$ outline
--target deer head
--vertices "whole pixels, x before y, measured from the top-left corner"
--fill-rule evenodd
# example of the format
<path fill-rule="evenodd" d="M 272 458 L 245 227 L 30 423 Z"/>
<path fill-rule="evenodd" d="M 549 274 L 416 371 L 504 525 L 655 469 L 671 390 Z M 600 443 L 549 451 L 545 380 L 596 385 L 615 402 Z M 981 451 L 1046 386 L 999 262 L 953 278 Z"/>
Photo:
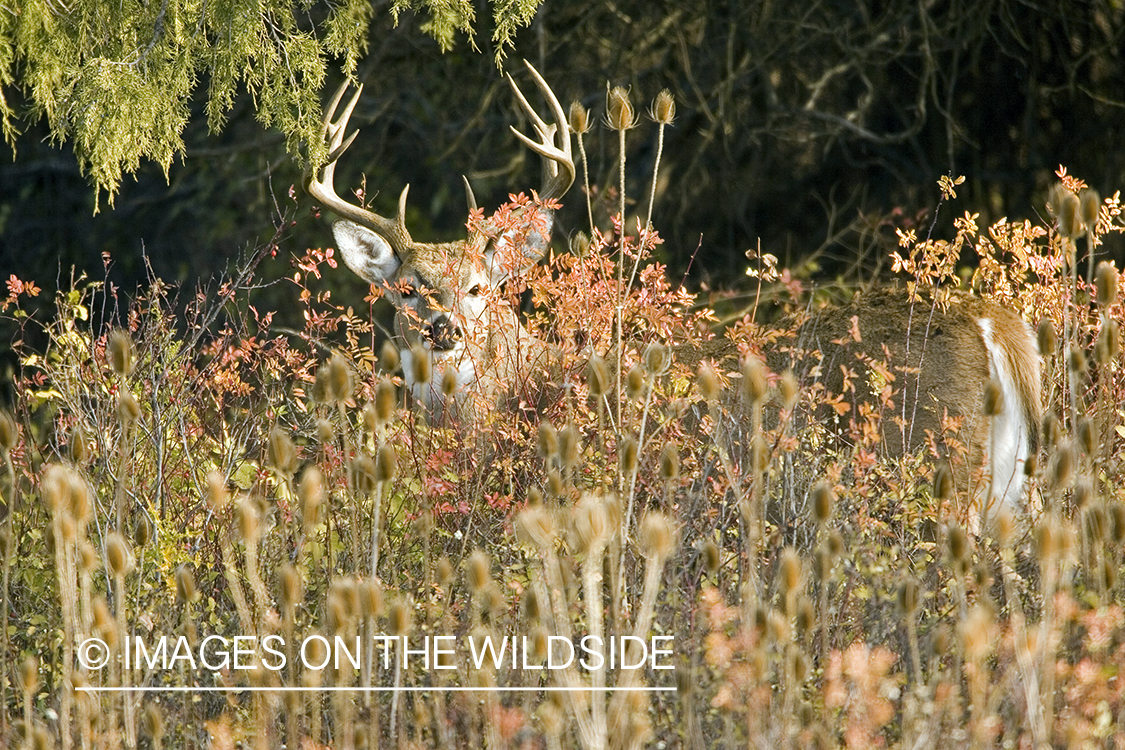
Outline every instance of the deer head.
<path fill-rule="evenodd" d="M 543 205 L 564 195 L 574 181 L 575 171 L 566 116 L 554 93 L 530 63 L 526 65 L 550 110 L 555 123 L 547 124 L 531 106 L 509 74 L 508 79 L 517 100 L 533 125 L 536 140 L 512 128 L 513 133 L 542 159 L 543 181 L 535 202 L 520 211 L 502 230 L 488 222 L 475 224 L 464 240 L 441 243 L 414 242 L 404 222 L 409 185 L 401 191 L 396 216 L 388 218 L 338 196 L 333 183 L 335 165 L 359 132 L 344 136 L 348 121 L 363 89 L 360 85 L 339 116 L 335 115 L 347 88 L 346 82 L 335 94 L 324 116 L 323 133 L 329 153 L 326 165 L 306 175 L 306 191 L 341 217 L 332 224 L 337 246 L 347 266 L 366 281 L 381 287 L 396 309 L 395 334 L 403 360 L 405 376 L 412 393 L 437 416 L 452 404 L 448 397 L 456 393 L 463 409 L 466 399 L 474 401 L 470 409 L 487 408 L 503 388 L 509 388 L 547 364 L 549 348 L 524 330 L 516 312 L 498 291 L 505 280 L 526 273 L 547 251 L 553 216 Z M 466 180 L 469 210 L 475 209 L 475 200 Z M 414 362 L 420 356 L 429 362 Z"/>

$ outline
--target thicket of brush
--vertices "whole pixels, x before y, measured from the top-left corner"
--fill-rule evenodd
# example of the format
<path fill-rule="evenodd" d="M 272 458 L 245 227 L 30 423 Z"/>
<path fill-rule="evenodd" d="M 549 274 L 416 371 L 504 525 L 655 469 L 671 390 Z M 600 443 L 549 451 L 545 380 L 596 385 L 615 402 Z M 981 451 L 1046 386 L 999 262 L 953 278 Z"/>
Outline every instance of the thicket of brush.
<path fill-rule="evenodd" d="M 801 419 L 825 395 L 808 387 L 807 373 L 768 373 L 761 366 L 706 359 L 715 314 L 668 280 L 649 254 L 660 238 L 647 226 L 587 234 L 528 279 L 536 305 L 528 326 L 559 344 L 570 358 L 562 388 L 535 411 L 526 399 L 476 425 L 428 422 L 404 400 L 399 360 L 365 314 L 338 308 L 315 284 L 334 259 L 318 250 L 298 260 L 294 276 L 308 324 L 299 335 L 279 333 L 245 290 L 231 288 L 216 326 L 212 298 L 199 296 L 178 319 L 159 283 L 126 304 L 97 283 L 81 282 L 59 300 L 41 352 L 16 343 L 23 365 L 14 408 L 0 417 L 2 584 L 0 663 L 1 742 L 12 747 L 343 747 L 848 747 L 1119 746 L 1125 743 L 1125 584 L 1119 575 L 1125 546 L 1125 421 L 1117 270 L 1084 262 L 1102 234 L 1124 230 L 1117 196 L 1103 201 L 1066 173 L 1049 200 L 1053 226 L 1009 220 L 981 229 L 967 212 L 948 242 L 901 231 L 896 263 L 919 290 L 962 287 L 955 262 L 968 246 L 980 257 L 967 285 L 1038 323 L 1049 402 L 1025 516 L 1004 515 L 977 536 L 966 504 L 926 452 L 891 460 L 877 442 L 879 413 L 842 408 L 832 428 Z M 426 669 L 420 658 L 316 670 L 299 666 L 291 648 L 309 636 L 527 636 L 530 664 L 541 663 L 552 636 L 671 635 L 673 670 L 523 670 L 520 664 L 474 669 L 459 650 L 452 670 Z M 124 669 L 117 658 L 126 639 L 164 635 L 197 645 L 208 636 L 282 636 L 289 651 L 285 669 Z M 763 257 L 753 266 L 764 296 L 800 315 L 810 302 L 798 281 Z M 748 314 L 723 333 L 749 356 L 775 335 Z M 110 646 L 110 664 L 99 671 L 82 670 L 76 648 L 91 636 Z M 243 692 L 90 692 L 85 689 L 171 686 L 278 688 Z M 624 136 L 636 120 L 623 93 L 612 93 L 607 122 Z M 18 318 L 26 286 L 11 286 L 2 313 Z M 652 113 L 661 128 L 671 120 L 671 102 L 659 100 Z M 120 304 L 119 327 L 92 325 Z M 956 423 L 933 443 L 956 447 Z M 589 116 L 575 109 L 571 124 L 581 134 Z M 512 690 L 588 686 L 591 691 Z"/>

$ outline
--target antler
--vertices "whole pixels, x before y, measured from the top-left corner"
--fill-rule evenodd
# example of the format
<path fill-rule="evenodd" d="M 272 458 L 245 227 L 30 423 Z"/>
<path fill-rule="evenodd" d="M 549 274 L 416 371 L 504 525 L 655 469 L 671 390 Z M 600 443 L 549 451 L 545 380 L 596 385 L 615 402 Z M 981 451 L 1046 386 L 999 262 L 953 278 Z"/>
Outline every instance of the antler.
<path fill-rule="evenodd" d="M 549 125 L 542 120 L 526 99 L 509 73 L 507 78 L 519 103 L 531 121 L 538 136 L 538 141 L 532 139 L 512 126 L 512 131 L 526 146 L 543 157 L 543 185 L 539 197 L 544 200 L 560 198 L 573 184 L 575 177 L 575 167 L 572 154 L 570 135 L 567 118 L 556 96 L 536 69 L 525 60 L 526 65 L 557 122 Z M 556 134 L 560 135 L 560 143 L 556 145 Z"/>
<path fill-rule="evenodd" d="M 332 119 L 348 85 L 346 80 L 339 88 L 331 100 L 323 120 L 322 134 L 329 151 L 328 160 L 320 169 L 307 171 L 305 177 L 305 190 L 326 207 L 334 211 L 342 217 L 371 230 L 386 240 L 396 254 L 401 256 L 413 243 L 405 225 L 405 211 L 409 185 L 405 186 L 400 196 L 397 215 L 394 219 L 385 217 L 342 199 L 337 195 L 333 184 L 334 170 L 339 158 L 355 139 L 359 131 L 354 131 L 344 140 L 344 134 L 350 117 L 363 89 L 361 83 L 337 120 Z"/>

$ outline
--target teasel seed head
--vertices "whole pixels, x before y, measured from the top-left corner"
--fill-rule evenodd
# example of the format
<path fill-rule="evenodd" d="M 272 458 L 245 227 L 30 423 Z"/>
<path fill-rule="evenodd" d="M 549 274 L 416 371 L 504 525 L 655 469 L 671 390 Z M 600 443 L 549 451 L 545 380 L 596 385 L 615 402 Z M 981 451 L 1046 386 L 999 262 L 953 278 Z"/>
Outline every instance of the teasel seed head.
<path fill-rule="evenodd" d="M 370 579 L 357 583 L 357 590 L 360 596 L 360 604 L 364 617 L 371 619 L 381 616 L 384 610 L 384 596 L 382 586 L 375 580 Z"/>
<path fill-rule="evenodd" d="M 792 409 L 796 401 L 799 394 L 799 384 L 796 376 L 791 369 L 787 369 L 781 376 L 778 382 L 778 388 L 781 396 L 782 406 L 786 409 Z"/>
<path fill-rule="evenodd" d="M 27 695 L 34 695 L 39 686 L 39 664 L 36 656 L 28 656 L 21 662 L 18 674 L 21 690 Z"/>
<path fill-rule="evenodd" d="M 1112 262 L 1104 261 L 1098 264 L 1095 278 L 1096 300 L 1099 306 L 1103 308 L 1108 308 L 1116 302 L 1118 296 L 1119 276 L 1117 270 Z"/>
<path fill-rule="evenodd" d="M 1073 494 L 1073 498 L 1074 506 L 1078 509 L 1084 509 L 1094 500 L 1094 487 L 1089 477 L 1083 476 L 1076 481 Z"/>
<path fill-rule="evenodd" d="M 1060 435 L 1060 425 L 1058 417 L 1053 412 L 1048 411 L 1043 418 L 1040 435 L 1044 447 L 1049 450 L 1058 444 Z"/>
<path fill-rule="evenodd" d="M 837 530 L 833 530 L 829 535 L 827 545 L 827 549 L 833 558 L 837 558 L 844 554 L 846 547 L 842 534 Z"/>
<path fill-rule="evenodd" d="M 559 432 L 559 454 L 565 467 L 573 467 L 577 463 L 580 450 L 580 435 L 576 427 L 572 425 L 568 425 Z"/>
<path fill-rule="evenodd" d="M 704 364 L 699 369 L 697 375 L 697 385 L 701 397 L 710 404 L 717 399 L 719 390 L 719 384 L 717 376 L 713 368 L 709 364 Z"/>
<path fill-rule="evenodd" d="M 125 377 L 131 373 L 135 365 L 135 350 L 133 342 L 128 333 L 120 329 L 116 329 L 109 334 L 106 345 L 106 355 L 107 363 L 113 373 L 119 377 Z"/>
<path fill-rule="evenodd" d="M 1082 349 L 1076 346 L 1071 346 L 1068 351 L 1068 356 L 1067 361 L 1069 370 L 1073 375 L 1084 377 L 1087 371 L 1087 360 L 1085 354 Z"/>
<path fill-rule="evenodd" d="M 374 478 L 376 482 L 384 482 L 393 480 L 397 474 L 397 454 L 393 446 L 389 443 L 385 443 L 379 447 L 376 456 Z"/>
<path fill-rule="evenodd" d="M 5 410 L 0 410 L 0 455 L 7 455 L 17 443 L 19 433 L 17 424 L 11 414 Z"/>
<path fill-rule="evenodd" d="M 72 461 L 78 466 L 82 466 L 86 464 L 89 458 L 88 438 L 80 426 L 76 426 L 71 433 L 68 444 L 68 452 Z M 4 418 L 0 415 L 0 419 Z"/>
<path fill-rule="evenodd" d="M 897 602 L 900 609 L 905 615 L 912 616 L 917 610 L 920 602 L 919 585 L 912 577 L 906 577 L 899 584 L 897 594 Z"/>
<path fill-rule="evenodd" d="M 629 94 L 626 88 L 619 86 L 614 88 L 608 93 L 607 104 L 607 123 L 611 129 L 621 131 L 632 129 L 636 124 L 636 118 L 634 109 L 629 99 Z"/>
<path fill-rule="evenodd" d="M 388 629 L 391 635 L 396 636 L 403 636 L 410 630 L 413 612 L 411 607 L 407 602 L 402 599 L 397 599 L 391 606 L 388 613 Z"/>
<path fill-rule="evenodd" d="M 562 496 L 565 489 L 562 477 L 559 471 L 555 469 L 551 469 L 547 475 L 546 488 L 549 496 L 558 498 Z"/>
<path fill-rule="evenodd" d="M 1120 329 L 1116 320 L 1108 319 L 1103 324 L 1095 344 L 1095 355 L 1097 363 L 1104 367 L 1117 361 L 1120 353 Z"/>
<path fill-rule="evenodd" d="M 1004 400 L 1002 390 L 998 382 L 990 378 L 985 386 L 984 395 L 984 414 L 988 417 L 995 417 L 1001 414 L 1004 408 Z"/>
<path fill-rule="evenodd" d="M 395 385 L 387 376 L 380 379 L 376 389 L 374 404 L 375 417 L 379 424 L 384 424 L 390 420 L 394 413 L 397 402 L 397 393 Z"/>
<path fill-rule="evenodd" d="M 1088 188 L 1082 192 L 1080 200 L 1080 217 L 1083 224 L 1088 232 L 1092 233 L 1096 232 L 1098 218 L 1102 201 L 1097 191 L 1092 188 Z"/>
<path fill-rule="evenodd" d="M 626 435 L 621 441 L 619 445 L 619 467 L 622 474 L 627 477 L 631 476 L 636 471 L 638 464 L 638 458 L 639 446 L 637 440 L 630 435 Z"/>
<path fill-rule="evenodd" d="M 527 500 L 527 508 L 533 508 L 542 507 L 543 503 L 543 496 L 538 487 L 533 486 L 528 489 Z"/>
<path fill-rule="evenodd" d="M 349 613 L 346 600 L 342 593 L 337 587 L 332 587 L 329 592 L 326 599 L 327 629 L 333 633 L 340 633 L 346 628 L 349 621 Z"/>
<path fill-rule="evenodd" d="M 963 561 L 967 559 L 970 549 L 968 536 L 958 525 L 952 525 L 948 528 L 947 537 L 947 545 L 949 553 L 951 559 L 957 561 Z"/>
<path fill-rule="evenodd" d="M 1062 195 L 1058 218 L 1058 231 L 1062 236 L 1073 239 L 1082 235 L 1084 230 L 1080 213 L 1080 205 L 1078 196 L 1066 190 Z"/>
<path fill-rule="evenodd" d="M 590 554 L 600 554 L 608 542 L 610 535 L 610 525 L 605 505 L 601 497 L 592 493 L 585 493 L 577 503 L 573 526 L 577 549 L 582 552 Z"/>
<path fill-rule="evenodd" d="M 673 442 L 667 442 L 662 448 L 659 458 L 659 470 L 661 479 L 665 481 L 672 481 L 678 478 L 680 469 L 678 448 Z"/>
<path fill-rule="evenodd" d="M 644 369 L 639 365 L 635 365 L 627 371 L 625 387 L 627 397 L 631 400 L 638 400 L 644 395 L 645 391 L 646 379 Z"/>
<path fill-rule="evenodd" d="M 470 556 L 467 562 L 467 569 L 470 587 L 475 594 L 480 591 L 491 582 L 490 569 L 490 562 L 487 554 L 478 548 Z"/>
<path fill-rule="evenodd" d="M 95 629 L 107 643 L 111 648 L 116 642 L 117 633 L 115 621 L 109 609 L 108 605 L 104 596 L 98 595 L 94 597 L 92 609 L 93 617 L 93 624 Z"/>
<path fill-rule="evenodd" d="M 303 598 L 303 585 L 301 573 L 291 563 L 284 563 L 278 569 L 278 576 L 280 592 L 280 598 L 286 613 L 291 615 L 295 610 L 296 604 Z"/>
<path fill-rule="evenodd" d="M 717 544 L 711 540 L 707 540 L 703 545 L 702 552 L 702 556 L 705 568 L 710 573 L 715 573 L 719 568 L 721 564 L 721 551 Z"/>
<path fill-rule="evenodd" d="M 591 125 L 588 111 L 580 101 L 576 100 L 570 104 L 568 115 L 568 122 L 571 132 L 575 134 L 584 134 L 590 131 Z"/>
<path fill-rule="evenodd" d="M 100 563 L 100 558 L 95 547 L 87 540 L 82 539 L 79 544 L 79 560 L 80 570 L 87 573 L 95 571 Z"/>
<path fill-rule="evenodd" d="M 588 234 L 582 231 L 577 231 L 571 236 L 569 244 L 571 252 L 574 256 L 581 258 L 585 257 L 589 250 L 591 245 L 591 240 Z"/>
<path fill-rule="evenodd" d="M 742 363 L 743 391 L 744 398 L 751 404 L 757 406 L 763 402 L 767 394 L 767 375 L 765 366 L 756 357 L 750 356 Z"/>
<path fill-rule="evenodd" d="M 1105 508 L 1099 504 L 1092 504 L 1085 508 L 1084 514 L 1085 528 L 1089 539 L 1092 545 L 1101 546 L 1108 537 L 1108 526 Z"/>
<path fill-rule="evenodd" d="M 342 403 L 352 397 L 353 387 L 353 381 L 351 369 L 344 357 L 338 353 L 334 353 L 327 363 L 328 375 L 326 394 L 329 400 L 336 403 Z"/>
<path fill-rule="evenodd" d="M 666 125 L 671 124 L 675 117 L 675 100 L 673 94 L 666 88 L 660 91 L 654 102 L 651 114 L 652 119 L 660 125 Z"/>
<path fill-rule="evenodd" d="M 140 406 L 135 397 L 127 391 L 122 391 L 118 397 L 116 414 L 119 422 L 122 426 L 131 426 L 140 418 L 141 412 Z"/>
<path fill-rule="evenodd" d="M 1109 527 L 1110 537 L 1114 544 L 1120 545 L 1125 539 L 1125 505 L 1118 501 L 1116 501 L 1109 505 Z"/>
<path fill-rule="evenodd" d="M 675 545 L 675 531 L 671 522 L 666 515 L 658 511 L 650 511 L 645 517 L 641 524 L 638 538 L 642 555 L 650 560 L 660 564 L 670 555 Z"/>
<path fill-rule="evenodd" d="M 332 444 L 335 440 L 335 428 L 331 421 L 323 418 L 316 419 L 317 435 L 317 439 L 321 444 L 326 446 Z"/>
<path fill-rule="evenodd" d="M 437 562 L 435 570 L 436 572 L 437 580 L 442 587 L 448 589 L 452 582 L 455 570 L 448 557 L 442 556 Z"/>
<path fill-rule="evenodd" d="M 177 600 L 182 603 L 194 601 L 199 597 L 194 578 L 189 567 L 185 564 L 182 564 L 177 567 L 174 575 Z"/>
<path fill-rule="evenodd" d="M 552 515 L 542 506 L 525 509 L 517 518 L 516 529 L 518 538 L 537 547 L 541 550 L 548 550 L 552 548 L 554 542 L 556 530 Z"/>
<path fill-rule="evenodd" d="M 814 631 L 817 627 L 817 621 L 816 610 L 806 596 L 801 595 L 796 603 L 796 610 L 795 625 L 798 633 L 802 635 L 806 635 Z"/>
<path fill-rule="evenodd" d="M 132 553 L 127 542 L 119 532 L 111 532 L 106 539 L 106 557 L 109 570 L 115 577 L 124 576 L 131 572 L 133 568 Z"/>
<path fill-rule="evenodd" d="M 147 513 L 141 511 L 134 514 L 133 533 L 134 544 L 136 548 L 141 548 L 147 545 L 151 539 L 153 528 L 152 523 Z"/>
<path fill-rule="evenodd" d="M 154 747 L 159 747 L 164 734 L 164 725 L 163 714 L 160 708 L 157 704 L 150 702 L 146 706 L 142 722 L 143 731 L 152 741 Z"/>
<path fill-rule="evenodd" d="M 216 512 L 220 512 L 225 508 L 229 501 L 229 494 L 227 488 L 226 482 L 222 474 L 213 470 L 207 475 L 208 489 L 208 503 L 211 509 Z"/>
<path fill-rule="evenodd" d="M 666 372 L 670 367 L 672 360 L 671 350 L 666 345 L 659 343 L 651 343 L 645 349 L 643 356 L 643 361 L 645 370 L 649 375 L 654 376 L 660 375 Z"/>
<path fill-rule="evenodd" d="M 353 458 L 352 467 L 354 489 L 361 494 L 367 494 L 371 492 L 376 488 L 377 482 L 377 468 L 375 462 L 368 456 L 362 453 Z"/>
<path fill-rule="evenodd" d="M 822 526 L 830 520 L 834 507 L 834 495 L 830 483 L 825 480 L 822 480 L 814 486 L 812 494 L 812 506 L 814 519 L 818 525 Z"/>
<path fill-rule="evenodd" d="M 244 496 L 237 504 L 236 509 L 238 528 L 242 541 L 248 545 L 256 542 L 260 526 L 260 517 L 256 502 L 249 496 Z"/>
<path fill-rule="evenodd" d="M 324 499 L 324 483 L 323 474 L 317 466 L 311 465 L 303 471 L 298 488 L 298 496 L 303 526 L 307 530 L 317 523 L 319 511 Z"/>
<path fill-rule="evenodd" d="M 540 457 L 548 461 L 559 454 L 559 436 L 557 431 L 553 425 L 548 421 L 544 421 L 540 423 L 538 431 L 538 449 Z"/>
<path fill-rule="evenodd" d="M 397 347 L 389 340 L 385 340 L 381 346 L 378 361 L 378 369 L 385 375 L 390 375 L 398 370 L 400 363 L 400 356 Z"/>
<path fill-rule="evenodd" d="M 587 367 L 587 379 L 590 395 L 596 399 L 600 398 L 607 392 L 609 385 L 609 378 L 608 369 L 605 360 L 600 356 L 595 354 L 588 360 Z"/>
<path fill-rule="evenodd" d="M 270 431 L 267 443 L 267 456 L 268 464 L 280 474 L 287 477 L 291 476 L 295 470 L 298 462 L 297 449 L 288 433 L 276 425 Z"/>
<path fill-rule="evenodd" d="M 1053 322 L 1048 318 L 1043 318 L 1038 325 L 1037 330 L 1037 339 L 1038 349 L 1041 356 L 1046 359 L 1054 355 L 1057 343 L 1057 338 Z"/>
<path fill-rule="evenodd" d="M 781 553 L 779 564 L 779 574 L 782 592 L 786 594 L 797 589 L 800 584 L 802 564 L 799 555 L 793 547 L 785 547 Z"/>
<path fill-rule="evenodd" d="M 1101 562 L 1101 573 L 1103 580 L 1105 589 L 1110 592 L 1115 588 L 1118 578 L 1118 571 L 1117 566 L 1112 560 L 1107 557 L 1103 556 Z"/>
<path fill-rule="evenodd" d="M 1071 479 L 1075 463 L 1075 451 L 1070 441 L 1062 441 L 1057 447 L 1051 457 L 1049 469 L 1049 482 L 1052 489 L 1064 487 Z"/>
<path fill-rule="evenodd" d="M 444 397 L 448 399 L 453 396 L 456 392 L 458 384 L 457 377 L 457 373 L 455 369 L 451 367 L 445 369 L 442 376 L 441 391 Z"/>
<path fill-rule="evenodd" d="M 1057 518 L 1053 516 L 1046 516 L 1036 528 L 1036 552 L 1041 565 L 1047 564 L 1055 558 L 1060 549 L 1060 529 Z"/>
<path fill-rule="evenodd" d="M 429 356 L 423 348 L 419 346 L 415 346 L 411 348 L 411 376 L 414 383 L 429 383 L 432 376 L 432 364 Z"/>

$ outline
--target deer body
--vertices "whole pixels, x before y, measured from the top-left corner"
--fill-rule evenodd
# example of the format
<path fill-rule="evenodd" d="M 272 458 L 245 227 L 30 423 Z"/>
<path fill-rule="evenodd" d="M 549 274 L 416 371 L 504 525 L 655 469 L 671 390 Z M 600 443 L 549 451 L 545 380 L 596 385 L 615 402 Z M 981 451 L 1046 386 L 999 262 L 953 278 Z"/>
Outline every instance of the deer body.
<path fill-rule="evenodd" d="M 943 310 L 894 292 L 880 292 L 845 307 L 816 313 L 797 330 L 796 337 L 766 354 L 767 363 L 776 373 L 789 368 L 805 373 L 806 384 L 820 383 L 826 392 L 851 400 L 856 413 L 864 403 L 892 404 L 880 426 L 885 451 L 897 455 L 942 435 L 945 417 L 959 418 L 970 465 L 991 468 L 991 489 L 975 498 L 983 511 L 993 512 L 1001 506 L 1018 507 L 1025 462 L 1035 449 L 1041 407 L 1039 361 L 1035 339 L 1026 323 L 1011 311 L 977 300 L 962 298 Z M 330 153 L 330 163 L 306 178 L 307 191 L 341 216 L 332 227 L 345 264 L 364 279 L 383 288 L 396 310 L 395 333 L 402 356 L 407 383 L 415 399 L 437 418 L 471 418 L 514 395 L 529 403 L 552 379 L 558 357 L 551 346 L 528 333 L 512 306 L 496 292 L 505 279 L 520 276 L 538 262 L 547 249 L 553 214 L 539 203 L 527 204 L 503 230 L 483 225 L 458 242 L 435 244 L 413 242 L 403 222 L 407 190 L 402 190 L 397 217 L 387 218 L 338 198 L 332 183 L 335 163 L 355 134 L 344 140 L 344 131 L 360 92 L 355 94 L 338 120 L 332 119 L 344 92 L 342 87 L 328 109 L 323 128 Z M 539 140 L 512 131 L 544 160 L 540 202 L 560 198 L 569 188 L 575 177 L 567 120 L 554 94 L 533 67 L 527 65 L 556 121 L 549 125 L 540 119 L 509 76 L 514 93 L 531 121 Z M 997 383 L 1003 397 L 998 415 L 983 415 L 983 394 L 990 379 Z M 880 377 L 895 382 L 890 400 Z"/>

